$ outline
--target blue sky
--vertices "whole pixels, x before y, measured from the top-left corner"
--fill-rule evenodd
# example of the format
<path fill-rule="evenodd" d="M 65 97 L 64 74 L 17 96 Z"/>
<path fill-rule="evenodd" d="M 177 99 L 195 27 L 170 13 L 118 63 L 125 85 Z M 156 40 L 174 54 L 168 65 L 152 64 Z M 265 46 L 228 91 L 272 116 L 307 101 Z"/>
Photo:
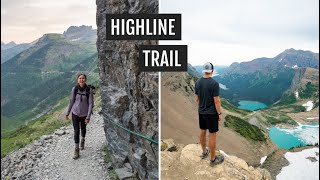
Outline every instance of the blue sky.
<path fill-rule="evenodd" d="M 199 65 L 209 61 L 216 65 L 229 65 L 233 62 L 249 61 L 259 57 L 273 57 L 285 50 L 291 48 L 306 50 L 310 50 L 318 53 L 319 45 L 319 0 L 258 0 L 230 0 L 226 1 L 216 0 L 200 0 L 196 1 L 176 0 L 160 0 L 160 13 L 182 13 L 182 41 L 160 41 L 160 44 L 184 44 L 188 45 L 188 62 L 194 65 Z"/>

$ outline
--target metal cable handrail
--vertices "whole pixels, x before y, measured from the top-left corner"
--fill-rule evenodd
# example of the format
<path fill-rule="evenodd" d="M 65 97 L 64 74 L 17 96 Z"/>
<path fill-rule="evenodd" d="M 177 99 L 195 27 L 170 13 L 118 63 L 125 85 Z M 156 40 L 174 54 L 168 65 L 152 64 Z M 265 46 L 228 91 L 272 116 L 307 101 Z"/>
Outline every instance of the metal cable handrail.
<path fill-rule="evenodd" d="M 109 121 L 118 127 L 119 127 L 127 131 L 128 132 L 138 136 L 147 140 L 153 143 L 158 145 L 160 143 L 148 137 L 132 131 L 118 124 L 113 121 L 108 119 L 108 121 Z"/>

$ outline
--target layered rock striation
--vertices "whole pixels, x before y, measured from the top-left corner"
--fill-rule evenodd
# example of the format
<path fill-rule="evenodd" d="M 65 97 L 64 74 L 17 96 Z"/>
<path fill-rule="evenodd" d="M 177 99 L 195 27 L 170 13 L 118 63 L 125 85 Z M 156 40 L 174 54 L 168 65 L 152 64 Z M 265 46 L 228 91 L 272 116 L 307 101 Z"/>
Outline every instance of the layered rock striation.
<path fill-rule="evenodd" d="M 158 13 L 158 0 L 147 1 L 139 0 L 134 1 L 124 0 L 115 0 L 111 1 L 101 0 L 97 0 L 97 47 L 99 59 L 99 71 L 101 82 L 102 112 L 105 123 L 105 131 L 109 150 L 113 156 L 114 163 L 118 168 L 123 167 L 125 163 L 130 163 L 133 169 L 141 179 L 158 179 L 158 145 L 138 136 L 133 134 L 114 124 L 115 123 L 125 128 L 154 140 L 158 142 L 158 73 L 154 72 L 139 72 L 138 65 L 138 47 L 143 44 L 146 45 L 157 44 L 157 41 L 130 40 L 114 41 L 106 40 L 106 14 L 120 14 L 127 13 L 131 14 L 144 13 Z"/>

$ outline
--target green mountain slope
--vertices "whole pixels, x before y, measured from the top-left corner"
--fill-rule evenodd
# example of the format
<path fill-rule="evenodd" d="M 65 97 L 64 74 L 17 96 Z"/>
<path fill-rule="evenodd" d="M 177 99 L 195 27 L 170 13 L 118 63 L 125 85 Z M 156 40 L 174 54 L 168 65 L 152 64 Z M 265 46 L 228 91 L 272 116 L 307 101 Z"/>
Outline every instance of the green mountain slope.
<path fill-rule="evenodd" d="M 291 90 L 292 90 L 299 86 L 301 79 L 298 78 L 303 74 L 301 70 L 307 68 L 315 69 L 319 68 L 319 57 L 318 53 L 314 53 L 307 51 L 288 49 L 277 56 L 273 58 L 259 58 L 248 62 L 234 63 L 228 67 L 221 75 L 214 77 L 218 82 L 224 84 L 228 88 L 227 90 L 221 89 L 221 96 L 227 99 L 235 105 L 241 100 L 249 100 L 262 102 L 268 105 L 270 105 L 276 102 L 282 98 L 284 94 Z"/>
<path fill-rule="evenodd" d="M 219 76 L 215 77 L 217 81 L 225 85 L 229 89 L 225 90 L 221 89 L 221 96 L 229 100 L 234 104 L 236 104 L 241 100 L 249 100 L 262 102 L 269 105 L 275 102 L 280 99 L 282 95 L 286 90 L 290 88 L 291 83 L 294 76 L 294 69 L 288 69 L 280 68 L 275 70 L 271 73 L 265 74 L 258 71 L 256 72 L 245 74 L 241 74 L 233 73 L 226 76 Z"/>
<path fill-rule="evenodd" d="M 31 44 L 27 43 L 22 43 L 24 44 L 19 44 L 7 49 L 1 49 L 1 64 L 12 58 L 23 51 L 29 48 L 30 46 L 31 48 Z"/>
<path fill-rule="evenodd" d="M 71 89 L 76 83 L 76 74 L 80 72 L 86 73 L 90 84 L 94 83 L 98 84 L 97 54 L 95 42 L 85 43 L 81 41 L 72 41 L 59 34 L 46 34 L 41 38 L 31 47 L 1 65 L 1 133 L 14 129 L 28 121 L 44 114 L 50 110 L 62 98 L 69 95 Z"/>

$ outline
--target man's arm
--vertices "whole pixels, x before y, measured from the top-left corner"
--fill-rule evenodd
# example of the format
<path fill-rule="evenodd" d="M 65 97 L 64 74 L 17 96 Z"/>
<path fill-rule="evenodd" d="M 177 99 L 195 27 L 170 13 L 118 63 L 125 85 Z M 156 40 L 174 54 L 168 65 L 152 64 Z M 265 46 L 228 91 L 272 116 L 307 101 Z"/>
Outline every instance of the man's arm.
<path fill-rule="evenodd" d="M 219 120 L 221 120 L 221 112 L 222 114 L 221 109 L 221 102 L 219 96 L 214 96 L 214 101 L 217 112 L 219 116 Z"/>

